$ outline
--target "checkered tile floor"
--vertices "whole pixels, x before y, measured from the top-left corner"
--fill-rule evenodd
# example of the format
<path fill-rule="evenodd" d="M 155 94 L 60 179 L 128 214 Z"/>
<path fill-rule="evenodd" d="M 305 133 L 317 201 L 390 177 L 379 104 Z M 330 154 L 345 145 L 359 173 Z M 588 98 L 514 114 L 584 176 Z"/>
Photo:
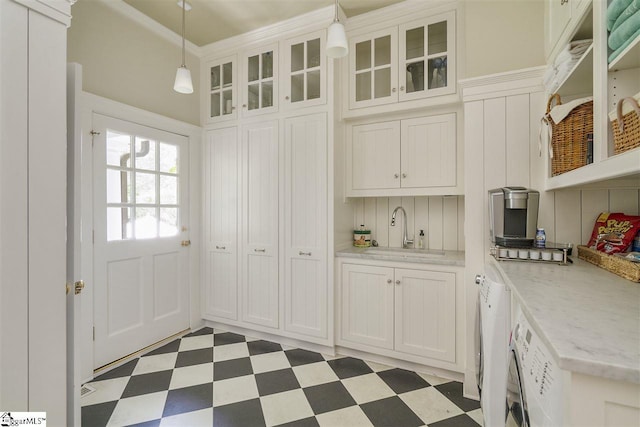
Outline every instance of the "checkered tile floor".
<path fill-rule="evenodd" d="M 347 357 L 332 357 L 304 350 L 285 347 L 275 343 L 253 339 L 236 334 L 203 328 L 97 377 L 90 384 L 97 390 L 82 398 L 82 427 L 134 425 L 138 426 L 225 427 L 282 426 L 377 426 L 410 427 L 414 426 L 445 427 L 449 426 L 462 427 L 480 425 L 482 417 L 478 402 L 463 397 L 461 383 Z"/>

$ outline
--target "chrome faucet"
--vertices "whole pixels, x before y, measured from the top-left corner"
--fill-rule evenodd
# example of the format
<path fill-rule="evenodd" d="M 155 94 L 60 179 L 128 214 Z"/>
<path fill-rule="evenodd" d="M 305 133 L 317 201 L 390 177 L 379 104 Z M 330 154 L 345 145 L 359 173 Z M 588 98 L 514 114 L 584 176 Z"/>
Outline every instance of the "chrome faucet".
<path fill-rule="evenodd" d="M 397 206 L 392 213 L 391 226 L 395 226 L 396 216 L 397 210 L 401 210 L 403 214 L 403 235 L 402 248 L 409 248 L 409 245 L 414 245 L 414 240 L 408 238 L 407 229 L 407 217 L 406 212 L 402 206 Z"/>

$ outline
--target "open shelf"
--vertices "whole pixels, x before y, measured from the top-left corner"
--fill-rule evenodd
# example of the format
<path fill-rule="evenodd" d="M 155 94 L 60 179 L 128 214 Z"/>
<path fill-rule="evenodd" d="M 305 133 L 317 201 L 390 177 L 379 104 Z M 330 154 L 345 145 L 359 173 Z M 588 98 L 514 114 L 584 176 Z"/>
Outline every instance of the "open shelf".
<path fill-rule="evenodd" d="M 591 44 L 561 83 L 555 92 L 563 96 L 580 95 L 591 94 L 593 91 L 593 44 Z"/>
<path fill-rule="evenodd" d="M 608 67 L 609 71 L 614 71 L 637 68 L 640 68 L 640 34 L 619 56 L 610 63 Z"/>

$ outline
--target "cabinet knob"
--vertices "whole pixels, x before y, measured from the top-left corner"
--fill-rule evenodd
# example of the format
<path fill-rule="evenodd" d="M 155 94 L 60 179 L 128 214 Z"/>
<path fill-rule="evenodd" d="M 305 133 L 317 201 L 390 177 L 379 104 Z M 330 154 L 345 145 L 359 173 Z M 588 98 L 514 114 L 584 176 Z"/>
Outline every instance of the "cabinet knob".
<path fill-rule="evenodd" d="M 392 92 L 395 93 L 396 92 L 396 88 L 392 88 Z"/>
<path fill-rule="evenodd" d="M 234 107 L 233 105 L 231 109 L 232 109 L 232 111 L 236 109 L 235 105 Z"/>
<path fill-rule="evenodd" d="M 569 0 L 561 0 L 561 5 L 563 5 L 567 4 Z"/>
<path fill-rule="evenodd" d="M 387 283 L 390 284 L 392 283 L 392 279 L 387 279 Z"/>
<path fill-rule="evenodd" d="M 404 85 L 403 87 L 402 85 L 400 88 L 400 91 L 404 91 L 405 89 Z"/>
<path fill-rule="evenodd" d="M 395 179 L 399 178 L 399 174 L 395 173 L 397 174 L 394 174 L 394 178 L 397 178 Z"/>
<path fill-rule="evenodd" d="M 401 283 L 400 280 L 396 280 L 395 283 L 397 285 L 399 285 Z"/>
<path fill-rule="evenodd" d="M 407 174 L 406 173 L 402 173 L 402 178 L 406 178 L 407 176 Z"/>
<path fill-rule="evenodd" d="M 289 100 L 291 98 L 289 96 L 285 96 L 285 100 Z"/>
<path fill-rule="evenodd" d="M 247 105 L 245 104 L 242 105 L 243 108 L 247 108 Z"/>

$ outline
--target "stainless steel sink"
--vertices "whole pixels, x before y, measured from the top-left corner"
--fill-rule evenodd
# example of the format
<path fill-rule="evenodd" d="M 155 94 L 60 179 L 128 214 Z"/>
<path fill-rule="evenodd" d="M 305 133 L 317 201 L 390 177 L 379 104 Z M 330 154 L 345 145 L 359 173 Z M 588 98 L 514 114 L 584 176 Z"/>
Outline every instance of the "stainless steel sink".
<path fill-rule="evenodd" d="M 445 255 L 444 251 L 435 250 L 417 249 L 389 248 L 385 247 L 372 247 L 364 249 L 364 253 L 367 254 L 377 255 L 394 256 L 409 258 L 425 258 L 440 257 Z"/>

